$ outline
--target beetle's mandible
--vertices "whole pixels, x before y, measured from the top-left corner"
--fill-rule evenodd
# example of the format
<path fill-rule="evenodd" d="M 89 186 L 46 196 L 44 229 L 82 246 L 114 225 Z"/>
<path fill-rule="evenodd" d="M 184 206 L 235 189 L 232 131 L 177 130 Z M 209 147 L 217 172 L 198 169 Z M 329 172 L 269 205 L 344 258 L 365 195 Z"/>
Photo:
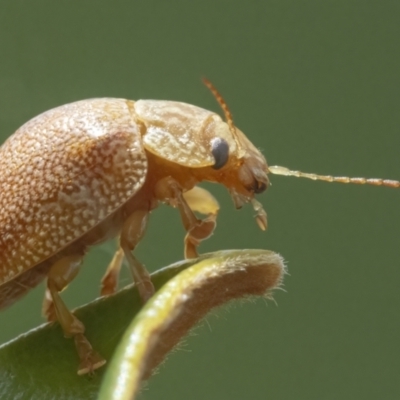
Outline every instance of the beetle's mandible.
<path fill-rule="evenodd" d="M 224 101 L 212 84 L 205 79 L 205 84 L 210 88 L 224 110 L 226 122 L 217 114 L 189 104 L 171 101 L 141 100 L 137 101 L 109 98 L 85 100 L 55 108 L 32 119 L 16 131 L 0 148 L 0 309 L 10 305 L 47 277 L 47 287 L 42 310 L 48 320 L 58 320 L 66 336 L 73 337 L 80 357 L 79 374 L 90 372 L 104 364 L 103 358 L 94 351 L 84 335 L 84 326 L 66 307 L 59 294 L 77 275 L 84 256 L 90 247 L 118 235 L 120 245 L 103 278 L 101 293 L 105 295 L 115 291 L 122 259 L 126 258 L 141 297 L 145 302 L 154 292 L 154 288 L 146 270 L 132 252 L 143 236 L 149 214 L 160 203 L 166 203 L 178 209 L 187 234 L 184 241 L 185 257 L 197 257 L 197 246 L 214 232 L 219 205 L 209 192 L 196 186 L 200 181 L 210 181 L 222 184 L 228 189 L 237 208 L 250 202 L 255 209 L 257 222 L 263 230 L 267 226 L 266 214 L 261 204 L 254 199 L 255 194 L 263 192 L 269 185 L 267 174 L 271 173 L 347 183 L 381 185 L 398 188 L 400 182 L 388 180 L 323 176 L 292 171 L 282 167 L 268 167 L 265 159 L 260 152 L 233 123 L 231 115 Z M 201 220 L 194 215 L 196 211 L 206 216 Z"/>

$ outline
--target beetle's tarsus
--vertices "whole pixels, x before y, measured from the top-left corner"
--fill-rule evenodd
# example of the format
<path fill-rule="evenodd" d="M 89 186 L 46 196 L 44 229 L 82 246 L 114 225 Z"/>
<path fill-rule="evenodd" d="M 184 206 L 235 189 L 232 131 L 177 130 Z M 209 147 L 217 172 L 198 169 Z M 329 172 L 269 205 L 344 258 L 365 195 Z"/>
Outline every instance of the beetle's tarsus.
<path fill-rule="evenodd" d="M 106 360 L 97 353 L 93 349 L 89 342 L 83 334 L 78 334 L 74 336 L 75 345 L 80 359 L 79 366 L 77 371 L 78 375 L 90 374 L 105 364 Z"/>
<path fill-rule="evenodd" d="M 184 257 L 187 259 L 193 259 L 198 257 L 197 247 L 199 246 L 200 242 L 193 239 L 190 235 L 190 233 L 187 233 L 184 240 Z"/>

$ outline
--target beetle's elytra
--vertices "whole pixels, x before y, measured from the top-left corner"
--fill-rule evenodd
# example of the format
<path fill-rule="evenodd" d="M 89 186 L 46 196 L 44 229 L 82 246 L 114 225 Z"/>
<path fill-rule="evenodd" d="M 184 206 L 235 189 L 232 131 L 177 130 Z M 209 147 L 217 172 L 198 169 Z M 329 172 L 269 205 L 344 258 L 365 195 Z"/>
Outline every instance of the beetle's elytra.
<path fill-rule="evenodd" d="M 292 171 L 279 167 L 268 167 L 265 159 L 258 149 L 234 126 L 228 109 L 217 91 L 206 81 L 224 109 L 227 123 L 214 113 L 192 105 L 170 101 L 141 100 L 137 101 L 109 98 L 85 100 L 55 108 L 32 119 L 16 131 L 0 148 L 0 309 L 9 306 L 47 276 L 47 288 L 42 310 L 49 320 L 59 320 L 65 335 L 74 338 L 80 359 L 78 373 L 83 374 L 100 367 L 105 361 L 94 351 L 84 335 L 84 326 L 66 307 L 59 294 L 77 274 L 84 255 L 91 246 L 116 236 L 120 237 L 120 245 L 102 281 L 102 294 L 112 293 L 115 289 L 122 260 L 126 258 L 141 296 L 144 301 L 155 292 L 148 273 L 132 253 L 144 233 L 149 213 L 160 203 L 168 203 L 179 210 L 183 224 L 187 232 L 185 239 L 185 257 L 196 257 L 198 243 L 210 236 L 215 226 L 218 204 L 210 193 L 196 186 L 201 180 L 222 183 L 230 192 L 237 208 L 250 201 L 257 213 L 257 221 L 262 229 L 266 229 L 266 215 L 260 203 L 253 198 L 255 194 L 263 192 L 268 186 L 267 172 L 320 179 L 358 183 L 367 183 L 398 187 L 400 182 L 392 181 L 324 177 Z M 195 215 L 195 210 L 207 216 L 200 221 Z"/>

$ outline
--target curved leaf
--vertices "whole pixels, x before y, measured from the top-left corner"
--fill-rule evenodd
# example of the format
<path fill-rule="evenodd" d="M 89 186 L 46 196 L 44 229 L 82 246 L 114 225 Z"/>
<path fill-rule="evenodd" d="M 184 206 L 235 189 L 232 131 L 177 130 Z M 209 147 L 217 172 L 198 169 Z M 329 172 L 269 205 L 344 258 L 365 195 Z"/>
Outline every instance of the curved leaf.
<path fill-rule="evenodd" d="M 106 368 L 99 369 L 93 376 L 78 376 L 76 372 L 78 360 L 73 341 L 65 339 L 58 323 L 46 323 L 24 334 L 0 347 L 0 399 L 27 399 L 31 400 L 62 399 L 97 399 L 102 378 Z M 181 261 L 151 274 L 157 292 L 134 320 L 141 326 L 147 328 L 147 333 L 141 341 L 141 346 L 145 349 L 142 361 L 137 358 L 135 362 L 142 362 L 146 357 L 147 367 L 140 367 L 141 375 L 137 383 L 154 368 L 162 359 L 169 349 L 157 350 L 149 353 L 150 346 L 148 341 L 154 340 L 154 336 L 148 335 L 154 325 L 149 310 L 161 301 L 164 306 L 168 303 L 169 307 L 161 309 L 156 324 L 165 328 L 169 326 L 168 321 L 176 321 L 175 316 L 177 308 L 171 303 L 165 302 L 166 297 L 174 284 L 176 277 L 195 268 L 203 270 L 205 265 L 213 265 L 217 269 L 231 264 L 235 258 L 243 261 L 239 268 L 248 271 L 247 265 L 254 261 L 255 254 L 266 256 L 274 255 L 281 262 L 280 257 L 274 253 L 260 250 L 242 250 L 205 254 L 198 259 Z M 132 320 L 142 307 L 135 286 L 129 286 L 111 296 L 98 299 L 76 310 L 76 316 L 85 323 L 87 337 L 97 351 L 108 360 L 110 360 L 127 327 L 132 333 Z M 170 292 L 174 298 L 187 292 L 185 274 L 179 281 L 180 289 Z M 109 370 L 126 361 L 121 345 Z M 170 348 L 207 310 L 199 312 L 195 321 L 174 338 L 169 340 Z M 117 374 L 107 375 L 106 388 L 113 388 Z M 281 272 L 277 280 L 278 285 L 283 272 L 283 264 L 281 264 Z M 102 399 L 111 398 L 106 395 L 103 389 Z M 190 294 L 195 299 L 202 293 Z M 149 354 L 153 357 L 149 363 Z"/>
<path fill-rule="evenodd" d="M 220 252 L 195 264 L 166 283 L 144 307 L 130 325 L 118 347 L 105 377 L 99 399 L 104 400 L 123 400 L 134 399 L 140 388 L 141 382 L 149 377 L 165 356 L 180 340 L 194 324 L 213 308 L 231 300 L 251 296 L 268 296 L 273 288 L 279 287 L 285 270 L 282 258 L 274 252 L 256 250 Z"/>

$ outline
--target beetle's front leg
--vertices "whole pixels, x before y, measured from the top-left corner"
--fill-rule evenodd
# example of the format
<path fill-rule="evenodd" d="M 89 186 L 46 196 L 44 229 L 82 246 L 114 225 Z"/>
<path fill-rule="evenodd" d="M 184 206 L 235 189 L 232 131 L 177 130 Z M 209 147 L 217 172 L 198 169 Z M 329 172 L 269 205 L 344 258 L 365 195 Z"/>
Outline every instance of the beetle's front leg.
<path fill-rule="evenodd" d="M 80 375 L 91 372 L 105 364 L 105 360 L 98 354 L 94 351 L 91 345 L 84 335 L 85 328 L 82 322 L 75 317 L 68 309 L 59 294 L 75 277 L 78 272 L 82 262 L 83 255 L 79 254 L 65 257 L 57 261 L 51 268 L 48 275 L 47 288 L 52 300 L 49 304 L 54 311 L 66 337 L 73 337 L 74 339 L 80 360 L 78 372 Z"/>
<path fill-rule="evenodd" d="M 198 256 L 197 252 L 197 248 L 200 242 L 211 236 L 216 226 L 216 220 L 219 209 L 219 205 L 216 199 L 205 189 L 196 186 L 188 191 L 183 193 L 183 197 L 192 212 L 198 212 L 207 216 L 206 218 L 200 221 L 200 225 L 197 225 L 188 231 L 185 237 L 185 258 L 194 258 Z"/>
<path fill-rule="evenodd" d="M 140 295 L 141 299 L 145 302 L 153 295 L 155 291 L 153 283 L 151 281 L 149 273 L 145 268 L 136 258 L 132 253 L 133 250 L 144 235 L 148 219 L 149 211 L 140 209 L 133 212 L 124 223 L 120 237 L 120 246 L 123 251 L 127 261 Z"/>
<path fill-rule="evenodd" d="M 183 194 L 181 186 L 173 179 L 168 177 L 158 182 L 156 189 L 156 195 L 159 200 L 166 201 L 171 205 L 179 209 L 184 227 L 187 232 L 185 239 L 185 248 L 184 253 L 186 258 L 194 258 L 198 257 L 197 248 L 201 242 L 211 236 L 216 226 L 216 219 L 219 206 L 215 198 L 207 190 L 197 187 L 195 187 Z M 196 217 L 194 213 L 196 211 L 208 215 L 205 219 L 201 220 Z"/>

